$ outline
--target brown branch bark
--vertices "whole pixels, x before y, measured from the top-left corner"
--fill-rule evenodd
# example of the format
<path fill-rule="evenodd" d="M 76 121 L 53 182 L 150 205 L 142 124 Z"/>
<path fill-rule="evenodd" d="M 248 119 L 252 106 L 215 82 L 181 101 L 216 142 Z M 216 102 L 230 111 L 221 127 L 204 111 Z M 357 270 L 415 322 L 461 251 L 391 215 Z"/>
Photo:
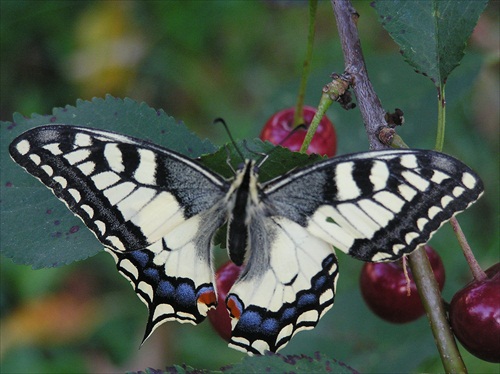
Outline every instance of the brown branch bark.
<path fill-rule="evenodd" d="M 386 112 L 383 107 L 369 79 L 362 51 L 356 23 L 359 16 L 349 0 L 331 0 L 336 20 L 343 51 L 345 63 L 345 68 L 344 73 L 351 77 L 351 83 L 364 123 L 369 142 L 370 149 L 375 150 L 389 148 L 378 140 L 378 133 L 382 127 L 387 125 L 384 117 Z"/>

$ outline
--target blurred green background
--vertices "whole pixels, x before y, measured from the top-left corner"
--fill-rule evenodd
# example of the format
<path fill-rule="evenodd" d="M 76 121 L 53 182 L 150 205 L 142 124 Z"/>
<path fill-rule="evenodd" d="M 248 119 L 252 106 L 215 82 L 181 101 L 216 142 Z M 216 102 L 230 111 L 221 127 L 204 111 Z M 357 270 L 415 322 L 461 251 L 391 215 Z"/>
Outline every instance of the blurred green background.
<path fill-rule="evenodd" d="M 303 1 L 1 1 L 0 6 L 0 114 L 2 121 L 11 121 L 13 112 L 50 114 L 53 107 L 74 105 L 76 100 L 113 95 L 143 101 L 185 122 L 192 131 L 221 145 L 228 140 L 223 130 L 210 124 L 215 117 L 224 117 L 236 138 L 255 138 L 268 118 L 276 111 L 295 105 L 307 35 L 308 7 Z M 0 372 L 117 372 L 186 363 L 198 368 L 213 369 L 241 360 L 243 355 L 226 347 L 207 321 L 198 327 L 169 323 L 158 329 L 139 351 L 148 311 L 117 271 L 111 258 L 103 253 L 88 260 L 61 268 L 34 271 L 1 257 L 0 311 L 1 315 Z M 499 2 L 493 0 L 484 13 L 470 41 L 462 64 L 452 73 L 447 85 L 447 133 L 444 150 L 464 161 L 481 175 L 487 188 L 484 198 L 458 218 L 482 267 L 486 268 L 499 261 L 499 169 Z M 393 325 L 376 318 L 362 302 L 358 285 L 361 263 L 340 254 L 340 278 L 335 307 L 323 318 L 316 329 L 298 334 L 281 354 L 311 354 L 318 350 L 363 372 L 428 372 L 443 371 L 426 318 L 404 325 Z M 433 148 L 437 113 L 435 86 L 426 78 L 415 73 L 402 59 L 396 46 L 379 23 L 368 1 L 352 2 L 361 16 L 358 26 L 370 78 L 386 109 L 402 108 L 407 123 L 397 131 L 408 145 L 418 148 Z M 318 6 L 316 39 L 306 103 L 316 107 L 323 87 L 332 72 L 343 72 L 344 64 L 330 2 L 321 1 Z M 448 224 L 430 241 L 443 258 L 448 277 L 443 293 L 446 301 L 472 277 Z M 359 110 L 345 111 L 335 104 L 327 111 L 338 132 L 338 154 L 366 150 L 368 145 Z M 500 367 L 475 358 L 461 349 L 470 372 L 498 372 Z"/>

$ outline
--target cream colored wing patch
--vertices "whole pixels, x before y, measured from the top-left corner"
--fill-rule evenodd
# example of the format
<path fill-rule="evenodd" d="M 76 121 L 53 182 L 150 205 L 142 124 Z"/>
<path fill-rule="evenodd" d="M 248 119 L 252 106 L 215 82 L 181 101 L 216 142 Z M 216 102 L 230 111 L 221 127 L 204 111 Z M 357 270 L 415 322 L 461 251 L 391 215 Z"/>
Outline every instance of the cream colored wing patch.
<path fill-rule="evenodd" d="M 223 198 L 227 187 L 226 182 L 191 159 L 144 141 L 106 131 L 61 125 L 49 125 L 32 129 L 22 135 L 11 144 L 10 151 L 12 158 L 42 182 L 77 215 L 105 246 L 116 251 L 127 251 L 141 249 L 157 242 L 185 220 L 212 207 Z"/>
<path fill-rule="evenodd" d="M 428 241 L 436 230 L 454 215 L 462 211 L 479 198 L 483 190 L 481 179 L 464 164 L 454 158 L 438 152 L 414 150 L 385 150 L 337 157 L 294 172 L 265 184 L 263 188 L 277 215 L 287 217 L 303 226 L 312 234 L 354 257 L 366 261 L 395 261 Z"/>
<path fill-rule="evenodd" d="M 250 258 L 246 271 L 229 292 L 226 302 L 231 316 L 233 329 L 230 347 L 252 354 L 262 354 L 267 351 L 275 352 L 284 347 L 298 331 L 314 328 L 320 319 L 333 305 L 338 272 L 337 261 L 331 245 L 313 236 L 301 226 L 287 219 L 281 218 L 266 218 L 259 224 L 254 224 L 252 228 L 252 250 L 268 254 L 268 256 L 260 254 Z"/>

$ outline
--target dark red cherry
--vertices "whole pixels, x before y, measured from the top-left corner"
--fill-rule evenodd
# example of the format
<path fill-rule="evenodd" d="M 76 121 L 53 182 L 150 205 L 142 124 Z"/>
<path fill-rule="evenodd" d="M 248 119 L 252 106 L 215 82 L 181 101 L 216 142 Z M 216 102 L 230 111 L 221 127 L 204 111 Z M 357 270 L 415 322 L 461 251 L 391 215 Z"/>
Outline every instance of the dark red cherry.
<path fill-rule="evenodd" d="M 449 316 L 451 325 L 455 335 L 465 348 L 474 355 L 483 360 L 498 363 L 500 362 L 500 263 L 497 263 L 485 271 L 487 278 L 480 280 L 473 280 L 460 290 L 454 295 L 450 304 L 450 311 Z"/>
<path fill-rule="evenodd" d="M 306 135 L 307 129 L 299 129 L 290 135 L 293 129 L 293 121 L 295 108 L 289 108 L 273 114 L 266 123 L 260 135 L 260 139 L 269 141 L 274 144 L 278 144 L 293 151 L 299 151 Z M 334 156 L 336 152 L 336 134 L 335 129 L 331 121 L 325 116 L 323 116 L 317 130 L 307 151 L 308 154 L 315 153 L 322 155 L 326 155 L 330 157 Z M 316 112 L 316 108 L 305 106 L 303 109 L 303 115 L 306 127 L 309 126 Z"/>
<path fill-rule="evenodd" d="M 215 276 L 218 304 L 216 308 L 209 310 L 208 317 L 212 325 L 222 338 L 229 342 L 231 336 L 231 319 L 227 310 L 225 300 L 229 291 L 239 276 L 242 269 L 243 268 L 236 265 L 232 262 L 228 261 L 217 270 Z"/>
<path fill-rule="evenodd" d="M 408 274 L 410 278 L 410 294 L 408 297 L 407 288 L 407 281 L 403 269 L 401 260 L 396 262 L 378 263 L 366 263 L 363 267 L 361 272 L 360 283 L 362 295 L 365 301 L 372 311 L 381 318 L 392 323 L 406 323 L 417 319 L 426 313 L 425 312 L 418 293 L 416 285 L 412 277 L 411 271 L 408 267 Z M 440 257 L 430 246 L 426 245 L 425 249 L 440 289 L 442 290 L 445 280 L 445 270 Z"/>

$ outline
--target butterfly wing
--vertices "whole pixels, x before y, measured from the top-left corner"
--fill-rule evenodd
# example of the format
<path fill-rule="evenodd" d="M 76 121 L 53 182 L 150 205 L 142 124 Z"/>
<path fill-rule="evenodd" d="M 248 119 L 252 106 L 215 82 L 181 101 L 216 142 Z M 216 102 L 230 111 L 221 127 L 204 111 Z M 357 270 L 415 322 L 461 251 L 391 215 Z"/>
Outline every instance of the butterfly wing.
<path fill-rule="evenodd" d="M 121 274 L 127 278 L 151 312 L 145 338 L 163 321 L 174 319 L 184 322 L 198 323 L 203 319 L 208 308 L 215 305 L 215 294 L 213 286 L 213 274 L 210 263 L 210 242 L 214 232 L 224 219 L 225 211 L 222 206 L 222 199 L 228 187 L 225 181 L 190 159 L 147 142 L 106 131 L 61 125 L 50 125 L 31 129 L 14 140 L 9 149 L 14 160 L 48 187 L 79 217 L 113 256 Z"/>
<path fill-rule="evenodd" d="M 142 249 L 159 240 L 169 231 L 187 219 L 214 206 L 224 194 L 227 187 L 223 179 L 186 157 L 144 141 L 106 131 L 61 125 L 49 125 L 35 128 L 24 133 L 11 143 L 10 152 L 13 159 L 53 191 L 56 196 L 63 201 L 74 214 L 81 218 L 86 225 L 106 247 L 120 251 Z"/>
<path fill-rule="evenodd" d="M 435 231 L 455 214 L 465 209 L 479 198 L 483 191 L 483 185 L 479 177 L 469 168 L 458 160 L 439 152 L 416 150 L 384 150 L 337 157 L 288 174 L 264 184 L 263 189 L 276 215 L 286 217 L 303 227 L 312 234 L 354 257 L 366 261 L 393 261 L 412 251 L 429 240 Z"/>
<path fill-rule="evenodd" d="M 338 273 L 337 260 L 331 246 L 324 241 L 311 235 L 308 231 L 288 218 L 256 216 L 252 223 L 250 233 L 252 246 L 247 266 L 239 279 L 229 292 L 226 303 L 231 316 L 233 328 L 230 347 L 252 354 L 264 354 L 266 350 L 275 352 L 284 347 L 297 331 L 312 329 L 333 304 Z"/>
<path fill-rule="evenodd" d="M 191 217 L 183 222 L 157 242 L 152 244 L 145 249 L 127 252 L 122 252 L 110 249 L 106 249 L 114 258 L 119 272 L 129 281 L 140 299 L 148 306 L 149 315 L 143 342 L 149 337 L 156 328 L 165 322 L 175 320 L 182 323 L 198 324 L 205 318 L 209 309 L 216 306 L 217 302 L 213 282 L 213 273 L 210 254 L 213 234 L 225 218 L 224 209 L 217 209 Z"/>

